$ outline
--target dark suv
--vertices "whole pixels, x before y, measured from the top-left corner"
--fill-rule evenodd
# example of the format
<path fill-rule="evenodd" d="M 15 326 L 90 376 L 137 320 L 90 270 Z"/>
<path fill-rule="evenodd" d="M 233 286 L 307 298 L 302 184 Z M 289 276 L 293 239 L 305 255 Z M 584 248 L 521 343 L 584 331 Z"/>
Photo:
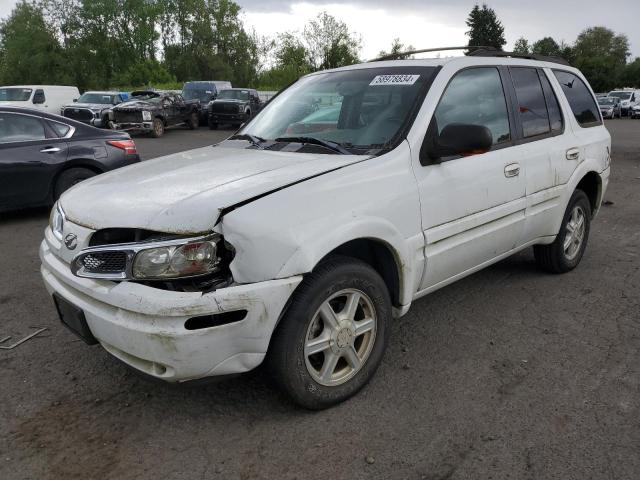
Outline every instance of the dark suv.
<path fill-rule="evenodd" d="M 217 129 L 219 124 L 230 124 L 234 126 L 238 126 L 252 118 L 262 107 L 262 103 L 256 90 L 252 89 L 232 88 L 233 89 L 222 90 L 214 101 L 209 104 L 209 129 Z"/>

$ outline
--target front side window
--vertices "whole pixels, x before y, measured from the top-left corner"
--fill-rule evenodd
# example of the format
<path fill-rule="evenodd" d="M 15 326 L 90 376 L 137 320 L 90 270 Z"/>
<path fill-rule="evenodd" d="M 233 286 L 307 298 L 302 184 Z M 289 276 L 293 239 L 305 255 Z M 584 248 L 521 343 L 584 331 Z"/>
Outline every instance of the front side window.
<path fill-rule="evenodd" d="M 535 68 L 510 68 L 510 72 L 515 88 L 519 115 L 523 130 L 523 134 L 525 138 L 544 134 L 550 132 L 550 127 L 548 114 L 545 99 L 539 77 Z"/>
<path fill-rule="evenodd" d="M 373 149 L 378 154 L 395 147 L 401 139 L 401 134 L 412 120 L 436 71 L 436 67 L 388 67 L 366 68 L 314 74 L 304 77 L 273 99 L 240 133 L 268 140 L 282 138 L 305 137 L 337 144 L 352 153 L 365 153 Z M 220 92 L 219 100 L 225 98 L 231 91 Z"/>
<path fill-rule="evenodd" d="M 45 103 L 46 100 L 44 91 L 41 89 L 37 89 L 34 94 L 34 96 L 32 102 L 35 104 L 40 104 Z"/>
<path fill-rule="evenodd" d="M 0 143 L 5 143 L 31 141 L 45 140 L 45 131 L 43 123 L 38 118 L 30 116 L 10 113 L 0 113 Z"/>
<path fill-rule="evenodd" d="M 441 99 L 435 112 L 435 116 L 439 135 L 447 124 L 455 123 L 481 125 L 486 127 L 491 131 L 494 145 L 511 140 L 509 120 L 505 96 L 500 76 L 496 67 L 479 67 L 461 71 L 450 82 Z"/>
<path fill-rule="evenodd" d="M 589 89 L 581 79 L 572 73 L 560 70 L 554 70 L 553 72 L 561 86 L 562 90 L 568 101 L 574 115 L 579 124 L 584 127 L 593 126 L 601 124 L 599 109 Z"/>

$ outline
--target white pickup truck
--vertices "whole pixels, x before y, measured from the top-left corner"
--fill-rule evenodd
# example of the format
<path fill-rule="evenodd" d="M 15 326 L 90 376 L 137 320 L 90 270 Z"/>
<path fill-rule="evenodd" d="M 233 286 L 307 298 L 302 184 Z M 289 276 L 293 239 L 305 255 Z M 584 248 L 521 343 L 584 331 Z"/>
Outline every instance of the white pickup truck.
<path fill-rule="evenodd" d="M 565 273 L 578 265 L 586 248 L 590 226 L 609 182 L 610 139 L 591 88 L 578 70 L 559 63 L 486 56 L 423 60 L 380 61 L 307 75 L 285 90 L 239 132 L 222 143 L 138 164 L 82 182 L 65 193 L 54 207 L 40 252 L 44 282 L 54 300 L 63 323 L 89 343 L 97 343 L 126 364 L 161 380 L 179 382 L 248 371 L 266 361 L 275 381 L 299 404 L 312 409 L 328 407 L 353 395 L 371 379 L 383 356 L 393 319 L 405 314 L 416 299 L 532 245 L 539 265 L 550 272 Z"/>

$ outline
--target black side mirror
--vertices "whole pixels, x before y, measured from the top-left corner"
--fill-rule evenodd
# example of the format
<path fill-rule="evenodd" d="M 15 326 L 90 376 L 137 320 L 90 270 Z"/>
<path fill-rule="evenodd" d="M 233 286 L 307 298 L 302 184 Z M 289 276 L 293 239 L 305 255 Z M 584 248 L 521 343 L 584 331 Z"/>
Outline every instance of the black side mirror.
<path fill-rule="evenodd" d="M 436 128 L 430 128 L 421 152 L 420 159 L 422 164 L 435 163 L 439 162 L 441 158 L 445 157 L 462 155 L 463 156 L 484 153 L 490 150 L 493 143 L 493 137 L 491 132 L 487 126 L 471 124 L 453 123 L 445 126 L 438 136 Z"/>
<path fill-rule="evenodd" d="M 76 101 L 77 103 L 77 98 L 73 99 L 74 104 Z"/>

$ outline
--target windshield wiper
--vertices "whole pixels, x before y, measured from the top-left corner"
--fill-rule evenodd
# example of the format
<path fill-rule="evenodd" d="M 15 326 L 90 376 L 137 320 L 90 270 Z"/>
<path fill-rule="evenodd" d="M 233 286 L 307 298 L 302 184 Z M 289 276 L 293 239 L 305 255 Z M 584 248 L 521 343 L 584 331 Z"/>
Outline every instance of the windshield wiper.
<path fill-rule="evenodd" d="M 261 143 L 265 142 L 265 139 L 260 137 L 249 134 L 237 134 L 230 137 L 229 136 L 229 140 L 245 140 L 249 141 L 252 145 L 257 147 L 261 147 Z"/>
<path fill-rule="evenodd" d="M 307 137 L 303 136 L 297 137 L 292 136 L 290 137 L 280 137 L 273 140 L 277 142 L 302 143 L 313 144 L 322 146 L 335 152 L 346 155 L 351 155 L 352 153 L 347 150 L 339 143 L 320 139 L 313 137 Z"/>

